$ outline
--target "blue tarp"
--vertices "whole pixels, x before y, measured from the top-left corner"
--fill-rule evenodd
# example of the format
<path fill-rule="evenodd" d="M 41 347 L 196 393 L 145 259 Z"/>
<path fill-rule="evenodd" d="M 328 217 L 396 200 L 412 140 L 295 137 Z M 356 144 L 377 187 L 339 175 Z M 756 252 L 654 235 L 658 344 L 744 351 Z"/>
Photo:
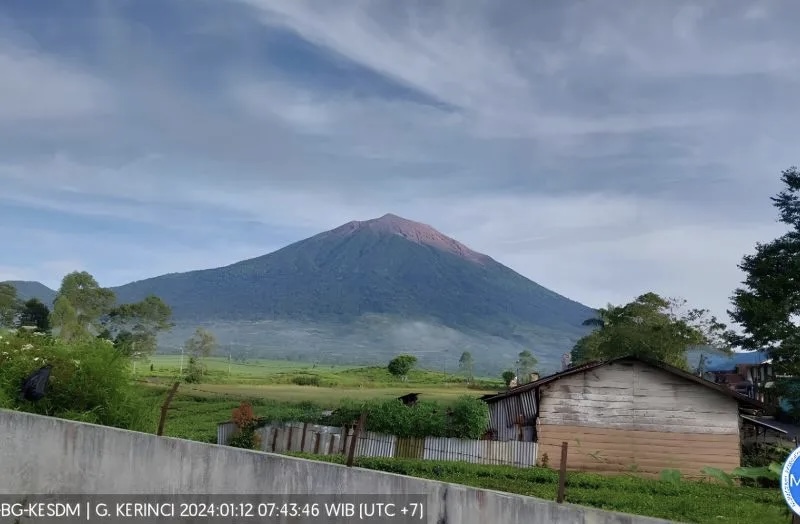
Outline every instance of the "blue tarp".
<path fill-rule="evenodd" d="M 748 352 L 734 352 L 731 356 L 713 355 L 706 355 L 706 360 L 704 368 L 706 372 L 734 372 L 737 365 L 742 364 L 759 364 L 769 359 L 769 355 L 765 352 L 761 351 L 752 351 Z"/>

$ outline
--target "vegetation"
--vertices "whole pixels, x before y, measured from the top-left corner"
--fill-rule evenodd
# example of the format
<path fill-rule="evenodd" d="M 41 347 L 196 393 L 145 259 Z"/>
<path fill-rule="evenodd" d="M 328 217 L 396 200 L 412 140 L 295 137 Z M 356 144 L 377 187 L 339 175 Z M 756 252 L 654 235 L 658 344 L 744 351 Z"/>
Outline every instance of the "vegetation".
<path fill-rule="evenodd" d="M 720 482 L 666 481 L 624 475 L 614 476 L 569 472 L 567 478 L 566 502 L 604 509 L 691 523 L 716 523 L 723 522 L 741 524 L 756 522 L 767 524 L 785 524 L 788 520 L 780 491 L 731 486 Z M 355 466 L 383 471 L 554 500 L 558 483 L 558 472 L 544 468 L 524 468 L 479 465 L 466 463 L 423 460 L 368 458 L 358 457 L 355 461 Z M 341 464 L 345 458 L 341 455 L 316 456 L 298 453 L 292 455 Z"/>
<path fill-rule="evenodd" d="M 503 372 L 501 376 L 504 383 L 506 387 L 509 387 L 511 383 L 514 379 L 516 375 L 513 371 L 508 370 Z"/>
<path fill-rule="evenodd" d="M 596 360 L 604 360 L 627 355 L 638 355 L 659 360 L 685 370 L 690 369 L 686 357 L 688 349 L 699 346 L 709 346 L 719 351 L 729 351 L 726 326 L 702 309 L 685 310 L 686 301 L 664 298 L 654 293 L 648 293 L 625 305 L 600 308 L 597 317 L 585 320 L 584 324 L 598 328 L 577 342 L 571 353 L 572 363 L 576 365 Z"/>
<path fill-rule="evenodd" d="M 195 383 L 200 382 L 207 371 L 206 367 L 203 362 L 203 359 L 208 357 L 217 349 L 217 343 L 213 334 L 209 331 L 198 327 L 193 335 L 184 344 L 185 351 L 189 354 L 189 361 L 187 371 L 185 378 L 186 382 Z"/>
<path fill-rule="evenodd" d="M 102 322 L 104 327 L 101 337 L 113 340 L 118 350 L 127 355 L 137 358 L 154 354 L 157 348 L 157 337 L 160 332 L 167 331 L 173 327 L 171 320 L 171 308 L 159 298 L 154 296 L 149 296 L 140 302 L 120 305 L 108 310 Z"/>
<path fill-rule="evenodd" d="M 258 417 L 255 416 L 252 406 L 246 402 L 242 402 L 239 407 L 233 410 L 232 415 L 232 419 L 237 428 L 236 432 L 232 435 L 228 444 L 229 446 L 249 449 L 258 449 L 260 445 L 260 437 L 256 431 L 259 421 Z"/>
<path fill-rule="evenodd" d="M 462 375 L 466 378 L 468 382 L 472 381 L 474 377 L 474 360 L 472 354 L 468 351 L 464 351 L 459 359 L 459 370 Z"/>
<path fill-rule="evenodd" d="M 404 380 L 406 380 L 408 374 L 417 363 L 417 358 L 412 355 L 403 354 L 396 357 L 389 362 L 387 369 L 391 374 Z"/>
<path fill-rule="evenodd" d="M 538 361 L 529 350 L 524 350 L 519 353 L 517 363 L 516 361 L 518 384 L 528 383 L 530 374 L 534 372 Z"/>
<path fill-rule="evenodd" d="M 793 167 L 782 172 L 781 180 L 785 187 L 771 200 L 778 211 L 779 221 L 787 227 L 788 231 L 770 242 L 756 244 L 755 253 L 744 256 L 739 268 L 744 272 L 746 277 L 741 288 L 736 289 L 731 298 L 733 305 L 730 317 L 742 327 L 743 333 L 731 336 L 733 342 L 747 349 L 768 349 L 776 374 L 800 377 L 800 282 L 800 171 Z M 800 393 L 789 380 L 779 380 L 776 385 L 778 390 L 794 407 L 795 415 L 800 414 Z"/>
<path fill-rule="evenodd" d="M 91 338 L 68 343 L 41 333 L 20 330 L 16 332 L 3 332 L 0 343 L 0 407 L 19 410 L 116 427 L 152 432 L 155 428 L 155 406 L 130 381 L 130 361 L 118 352 L 110 342 Z M 36 403 L 19 399 L 20 387 L 26 377 L 48 363 L 52 367 L 47 395 Z"/>
<path fill-rule="evenodd" d="M 478 439 L 486 432 L 489 416 L 488 405 L 474 397 L 464 396 L 455 401 L 449 407 L 435 401 L 421 401 L 413 406 L 407 406 L 397 399 L 364 402 L 346 401 L 330 416 L 320 421 L 326 424 L 336 426 L 343 426 L 355 423 L 363 411 L 367 413 L 366 430 L 401 437 L 451 437 L 469 439 Z"/>
<path fill-rule="evenodd" d="M 18 327 L 31 327 L 40 332 L 49 334 L 51 330 L 50 319 L 50 311 L 48 307 L 37 298 L 31 298 L 23 303 L 19 310 L 19 315 L 17 323 Z"/>

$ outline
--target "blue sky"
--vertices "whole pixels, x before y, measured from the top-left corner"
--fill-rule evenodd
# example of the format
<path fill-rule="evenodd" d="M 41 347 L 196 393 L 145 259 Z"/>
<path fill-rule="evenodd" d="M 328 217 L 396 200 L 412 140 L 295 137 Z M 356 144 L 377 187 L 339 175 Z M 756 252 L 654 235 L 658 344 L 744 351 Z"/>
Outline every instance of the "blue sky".
<path fill-rule="evenodd" d="M 350 220 L 374 218 L 390 212 L 431 225 L 554 290 L 592 306 L 624 302 L 648 290 L 687 299 L 722 316 L 741 276 L 736 266 L 742 255 L 780 232 L 769 199 L 779 188 L 779 172 L 798 162 L 797 125 L 800 108 L 800 38 L 793 23 L 800 11 L 796 2 L 742 1 L 467 1 L 134 0 L 73 2 L 8 0 L 0 5 L 0 222 L 4 245 L 0 253 L 0 279 L 35 279 L 55 287 L 65 272 L 85 268 L 106 286 L 170 272 L 218 266 L 265 253 Z"/>

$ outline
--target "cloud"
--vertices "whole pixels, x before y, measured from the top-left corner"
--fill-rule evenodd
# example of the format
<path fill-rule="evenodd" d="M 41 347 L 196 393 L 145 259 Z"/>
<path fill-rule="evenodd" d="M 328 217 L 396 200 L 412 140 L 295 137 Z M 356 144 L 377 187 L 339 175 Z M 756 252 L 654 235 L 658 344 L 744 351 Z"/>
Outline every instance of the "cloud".
<path fill-rule="evenodd" d="M 109 111 L 113 108 L 113 97 L 109 87 L 103 81 L 80 69 L 46 54 L 18 46 L 6 39 L 0 38 L 0 71 L 4 71 L 0 78 L 0 126 L 27 121 L 45 121 L 93 116 Z"/>
<path fill-rule="evenodd" d="M 13 256 L 0 271 L 0 279 L 22 274 L 53 284 L 70 264 L 87 268 L 109 285 L 169 272 L 216 266 L 264 253 L 348 221 L 394 213 L 428 223 L 556 291 L 592 305 L 624 301 L 650 289 L 687 298 L 724 316 L 727 298 L 740 279 L 736 264 L 755 242 L 777 234 L 768 198 L 776 192 L 778 171 L 796 163 L 793 139 L 798 111 L 798 39 L 789 15 L 798 9 L 789 2 L 676 2 L 659 4 L 563 2 L 545 6 L 527 2 L 338 2 L 336 6 L 295 0 L 169 1 L 155 15 L 144 2 L 120 6 L 81 4 L 67 25 L 56 2 L 44 2 L 34 13 L 23 6 L 0 8 L 0 68 L 14 73 L 0 77 L 0 220 Z"/>

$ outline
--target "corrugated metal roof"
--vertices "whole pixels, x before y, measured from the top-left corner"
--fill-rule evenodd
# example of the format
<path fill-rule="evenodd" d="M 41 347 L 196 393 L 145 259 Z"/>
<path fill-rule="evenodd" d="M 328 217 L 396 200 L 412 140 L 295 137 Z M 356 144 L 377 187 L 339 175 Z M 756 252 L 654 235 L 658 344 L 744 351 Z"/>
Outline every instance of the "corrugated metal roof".
<path fill-rule="evenodd" d="M 774 423 L 768 423 L 761 419 L 744 415 L 740 415 L 741 418 L 754 424 L 771 430 L 785 435 L 789 433 L 787 430 L 780 428 L 774 425 Z"/>
<path fill-rule="evenodd" d="M 485 402 L 490 403 L 534 389 L 564 377 L 587 371 L 617 362 L 635 360 L 663 370 L 733 398 L 741 404 L 745 404 L 762 410 L 765 406 L 759 401 L 736 392 L 723 385 L 717 384 L 660 361 L 639 356 L 631 355 L 612 359 L 605 361 L 597 361 L 588 363 L 565 370 L 543 378 L 537 381 L 510 389 L 493 397 L 486 399 Z"/>

